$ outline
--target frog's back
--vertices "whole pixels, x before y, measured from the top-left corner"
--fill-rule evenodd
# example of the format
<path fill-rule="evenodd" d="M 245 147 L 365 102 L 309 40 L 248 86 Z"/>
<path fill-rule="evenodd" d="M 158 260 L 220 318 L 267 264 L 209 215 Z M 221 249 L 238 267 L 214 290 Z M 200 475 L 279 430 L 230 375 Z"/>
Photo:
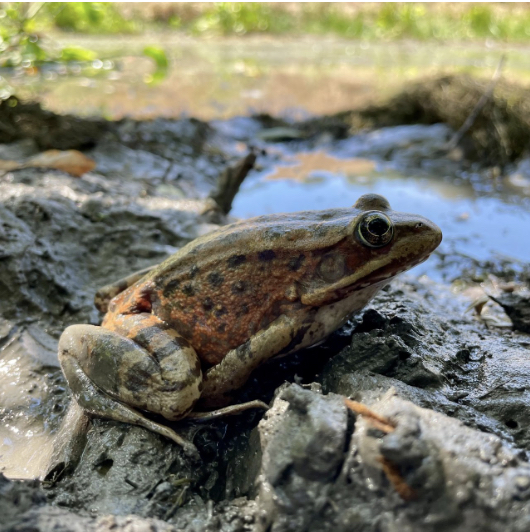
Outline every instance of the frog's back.
<path fill-rule="evenodd" d="M 203 264 L 227 260 L 238 251 L 243 251 L 249 254 L 271 249 L 288 249 L 294 251 L 315 249 L 328 245 L 333 245 L 346 235 L 347 229 L 357 211 L 351 208 L 320 211 L 305 211 L 293 213 L 266 215 L 228 225 L 192 241 L 162 263 L 148 276 L 158 282 L 170 273 L 191 268 L 199 261 Z"/>
<path fill-rule="evenodd" d="M 325 211 L 309 211 L 290 214 L 264 216 L 230 225 L 193 241 L 163 263 L 144 279 L 152 285 L 152 310 L 190 341 L 202 358 L 213 364 L 221 360 L 227 351 L 243 343 L 296 301 L 297 295 L 292 288 L 307 272 L 315 268 L 323 250 L 334 245 L 344 237 L 354 214 L 354 208 Z"/>

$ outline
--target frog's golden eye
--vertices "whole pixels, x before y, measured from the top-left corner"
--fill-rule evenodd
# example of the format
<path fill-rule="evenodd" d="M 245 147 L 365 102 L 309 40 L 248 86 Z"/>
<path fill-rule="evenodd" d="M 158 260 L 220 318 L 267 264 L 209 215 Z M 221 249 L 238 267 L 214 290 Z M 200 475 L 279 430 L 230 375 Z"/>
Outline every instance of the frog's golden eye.
<path fill-rule="evenodd" d="M 392 240 L 394 231 L 393 225 L 390 219 L 383 213 L 376 211 L 371 211 L 364 213 L 357 225 L 356 232 L 358 238 L 365 246 L 377 248 L 384 246 Z"/>

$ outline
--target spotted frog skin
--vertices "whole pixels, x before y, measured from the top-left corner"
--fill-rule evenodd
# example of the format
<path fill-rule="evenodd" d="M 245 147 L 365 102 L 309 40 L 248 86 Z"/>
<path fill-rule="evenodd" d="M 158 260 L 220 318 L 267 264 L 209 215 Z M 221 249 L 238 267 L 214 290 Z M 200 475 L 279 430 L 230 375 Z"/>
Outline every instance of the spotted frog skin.
<path fill-rule="evenodd" d="M 363 196 L 350 208 L 263 216 L 229 225 L 192 242 L 144 275 L 136 275 L 100 291 L 96 297 L 97 307 L 107 311 L 101 326 L 75 325 L 67 328 L 59 341 L 59 357 L 64 373 L 79 405 L 90 414 L 141 425 L 169 437 L 189 450 L 193 447 L 169 428 L 144 416 L 142 411 L 160 415 L 172 421 L 192 416 L 198 410 L 223 407 L 230 403 L 230 393 L 241 387 L 255 368 L 272 357 L 290 353 L 319 342 L 343 324 L 349 315 L 363 308 L 372 297 L 395 276 L 425 260 L 441 242 L 441 231 L 435 224 L 420 216 L 393 212 L 385 198 L 374 194 Z M 223 410 L 243 409 L 246 405 L 236 405 Z"/>

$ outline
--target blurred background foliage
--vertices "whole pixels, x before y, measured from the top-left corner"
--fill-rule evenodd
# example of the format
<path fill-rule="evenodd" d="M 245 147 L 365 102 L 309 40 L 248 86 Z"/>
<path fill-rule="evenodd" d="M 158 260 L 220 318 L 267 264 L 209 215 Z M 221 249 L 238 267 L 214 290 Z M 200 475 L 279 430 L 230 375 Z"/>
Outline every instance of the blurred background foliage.
<path fill-rule="evenodd" d="M 348 38 L 365 39 L 395 39 L 400 38 L 421 39 L 472 40 L 488 38 L 510 42 L 530 41 L 530 6 L 526 3 L 320 3 L 256 3 L 234 2 L 206 3 L 158 3 L 65 2 L 29 3 L 3 2 L 0 6 L 0 24 L 3 39 L 12 22 L 26 21 L 26 30 L 38 32 L 53 31 L 68 31 L 93 34 L 139 33 L 160 27 L 177 29 L 195 34 L 208 34 L 239 35 L 249 33 L 331 34 Z"/>

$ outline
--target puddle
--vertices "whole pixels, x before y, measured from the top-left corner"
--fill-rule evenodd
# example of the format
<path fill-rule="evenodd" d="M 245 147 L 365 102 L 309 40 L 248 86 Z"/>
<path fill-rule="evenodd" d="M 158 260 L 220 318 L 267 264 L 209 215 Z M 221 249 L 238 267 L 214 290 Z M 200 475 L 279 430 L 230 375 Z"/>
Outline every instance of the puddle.
<path fill-rule="evenodd" d="M 11 478 L 36 478 L 45 469 L 52 452 L 53 434 L 62 416 L 62 406 L 59 399 L 64 396 L 65 392 L 59 372 L 56 351 L 56 342 L 38 327 L 32 326 L 22 332 L 18 331 L 7 322 L 0 319 L 0 337 L 9 338 L 0 348 L 0 437 L 0 472 Z M 51 396 L 55 401 L 50 401 Z"/>

